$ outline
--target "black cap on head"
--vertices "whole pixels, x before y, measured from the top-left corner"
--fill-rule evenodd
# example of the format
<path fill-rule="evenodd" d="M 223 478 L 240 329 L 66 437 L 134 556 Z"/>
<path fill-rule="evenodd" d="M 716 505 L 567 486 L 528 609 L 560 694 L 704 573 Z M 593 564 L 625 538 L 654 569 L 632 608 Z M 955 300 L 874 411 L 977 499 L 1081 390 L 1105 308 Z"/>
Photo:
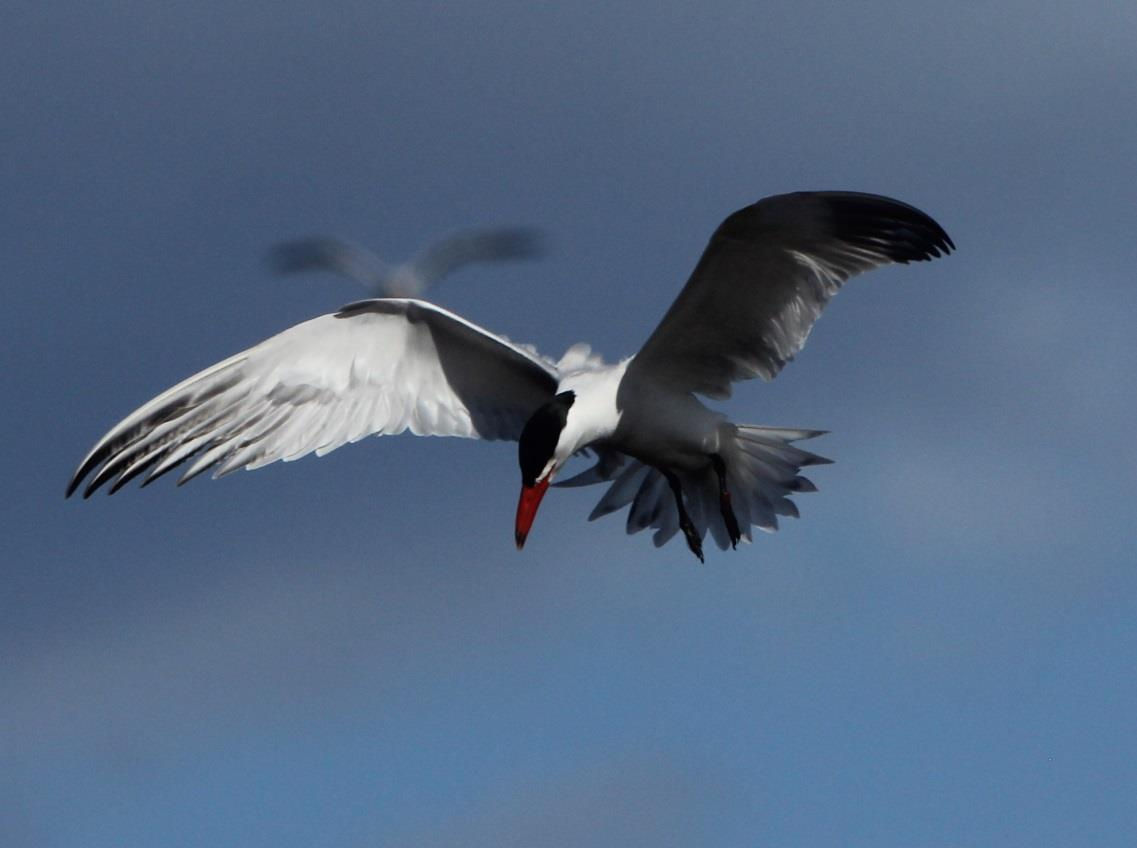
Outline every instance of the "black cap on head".
<path fill-rule="evenodd" d="M 556 446 L 567 419 L 568 411 L 575 400 L 575 392 L 566 391 L 559 394 L 535 411 L 525 425 L 519 439 L 519 460 L 523 485 L 533 486 L 555 451 Z"/>

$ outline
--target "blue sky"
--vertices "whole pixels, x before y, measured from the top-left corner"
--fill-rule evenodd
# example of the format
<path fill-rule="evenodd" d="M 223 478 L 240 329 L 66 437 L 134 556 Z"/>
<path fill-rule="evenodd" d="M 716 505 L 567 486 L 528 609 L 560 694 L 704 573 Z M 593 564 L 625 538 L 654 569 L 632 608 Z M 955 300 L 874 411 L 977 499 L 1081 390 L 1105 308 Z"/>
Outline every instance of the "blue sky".
<path fill-rule="evenodd" d="M 1137 837 L 1137 585 L 1130 542 L 1137 485 L 1133 196 L 1137 66 L 1133 4 L 602 4 L 549 9 L 531 4 L 223 4 L 207 1 L 182 7 L 126 2 L 95 8 L 21 4 L 0 33 L 3 314 L 3 591 L 0 595 L 0 842 L 32 846 L 836 845 L 1130 845 Z M 551 236 L 546 260 L 465 271 L 435 293 L 442 305 L 554 356 L 582 338 L 610 359 L 634 353 L 681 286 L 713 228 L 731 211 L 768 194 L 801 189 L 849 189 L 892 194 L 933 214 L 960 248 L 950 259 L 856 278 L 826 311 L 804 351 L 774 383 L 741 385 L 726 408 L 737 421 L 830 429 L 816 449 L 838 461 L 811 474 L 821 491 L 798 498 L 803 518 L 700 567 L 679 542 L 658 550 L 615 518 L 585 523 L 600 489 L 550 493 L 523 554 L 512 549 L 518 474 L 513 446 L 399 436 L 219 480 L 64 502 L 65 481 L 93 441 L 134 407 L 181 378 L 294 323 L 359 297 L 352 284 L 331 277 L 273 278 L 262 260 L 275 240 L 315 232 L 341 233 L 397 258 L 460 226 L 541 225 Z"/>

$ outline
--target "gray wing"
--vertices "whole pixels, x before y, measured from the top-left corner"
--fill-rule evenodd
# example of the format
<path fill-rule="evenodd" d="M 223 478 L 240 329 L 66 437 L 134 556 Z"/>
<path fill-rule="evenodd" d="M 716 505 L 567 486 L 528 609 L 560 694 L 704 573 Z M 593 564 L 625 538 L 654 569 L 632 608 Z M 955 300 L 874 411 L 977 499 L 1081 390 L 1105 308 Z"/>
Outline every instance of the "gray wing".
<path fill-rule="evenodd" d="M 848 192 L 803 192 L 766 198 L 729 216 L 717 229 L 683 290 L 630 365 L 626 379 L 647 379 L 678 391 L 696 392 L 714 398 L 729 398 L 732 382 L 756 377 L 771 380 L 804 344 L 823 307 L 849 277 L 886 264 L 928 260 L 955 249 L 950 237 L 933 219 L 912 206 L 882 196 Z"/>
<path fill-rule="evenodd" d="M 278 273 L 293 273 L 316 270 L 337 272 L 357 281 L 378 294 L 390 294 L 387 287 L 393 271 L 388 264 L 369 249 L 349 240 L 333 236 L 318 236 L 281 242 L 272 249 L 269 255 L 269 262 Z"/>
<path fill-rule="evenodd" d="M 188 461 L 181 483 L 212 467 L 217 477 L 240 468 L 256 468 L 278 460 L 290 461 L 312 452 L 320 455 L 369 435 L 396 434 L 408 429 L 414 434 L 516 440 L 532 412 L 554 395 L 557 383 L 556 367 L 523 346 L 518 346 L 432 304 L 414 300 L 381 299 L 360 302 L 293 327 L 186 380 L 151 400 L 110 430 L 82 461 L 68 487 L 68 497 L 93 473 L 84 498 L 109 481 L 111 493 L 142 473 L 148 474 L 143 485 Z"/>

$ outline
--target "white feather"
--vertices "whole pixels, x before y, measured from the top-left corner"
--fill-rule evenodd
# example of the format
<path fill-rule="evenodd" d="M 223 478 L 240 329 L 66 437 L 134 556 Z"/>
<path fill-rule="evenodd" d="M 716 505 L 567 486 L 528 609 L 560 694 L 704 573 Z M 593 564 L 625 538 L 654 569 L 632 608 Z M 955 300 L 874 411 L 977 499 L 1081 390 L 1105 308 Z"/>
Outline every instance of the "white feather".
<path fill-rule="evenodd" d="M 151 468 L 147 482 L 186 461 L 192 461 L 181 482 L 213 467 L 219 476 L 243 467 L 258 467 L 279 459 L 292 460 L 313 452 L 321 455 L 367 434 L 393 434 L 408 429 L 420 435 L 443 435 L 490 439 L 516 439 L 529 415 L 555 392 L 558 373 L 548 361 L 434 305 L 404 298 L 367 301 L 299 324 L 180 383 L 127 417 L 98 442 L 77 470 L 72 490 L 86 474 L 97 471 L 85 494 L 114 478 L 114 487 Z"/>

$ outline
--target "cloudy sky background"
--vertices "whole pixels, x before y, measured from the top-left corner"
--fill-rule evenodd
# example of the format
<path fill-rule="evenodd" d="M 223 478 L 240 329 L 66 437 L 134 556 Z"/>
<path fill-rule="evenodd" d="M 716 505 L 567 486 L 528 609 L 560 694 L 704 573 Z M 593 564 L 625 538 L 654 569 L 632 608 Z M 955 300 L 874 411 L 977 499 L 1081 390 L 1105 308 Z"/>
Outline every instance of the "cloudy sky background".
<path fill-rule="evenodd" d="M 729 845 L 1131 845 L 1137 837 L 1137 584 L 1131 540 L 1137 491 L 1134 195 L 1137 12 L 1131 3 L 617 4 L 547 8 L 531 4 L 215 3 L 17 4 L 0 32 L 0 244 L 4 260 L 2 570 L 0 622 L 0 843 L 16 846 Z M 546 260 L 466 271 L 435 293 L 444 306 L 555 356 L 582 338 L 610 359 L 634 353 L 680 288 L 714 226 L 731 211 L 770 193 L 815 188 L 878 191 L 918 205 L 946 226 L 960 250 L 949 259 L 857 278 L 827 310 L 803 354 L 772 384 L 744 384 L 726 408 L 740 421 L 831 429 L 816 449 L 838 461 L 811 475 L 822 491 L 798 498 L 802 519 L 699 567 L 683 546 L 624 536 L 622 518 L 584 522 L 601 489 L 552 492 L 523 554 L 512 549 L 518 474 L 513 446 L 398 436 L 218 481 L 64 502 L 65 481 L 94 440 L 127 412 L 179 379 L 294 323 L 359 297 L 352 284 L 327 276 L 274 279 L 262 260 L 273 241 L 314 232 L 340 233 L 400 258 L 439 234 L 466 226 L 538 224 L 551 234 Z"/>

